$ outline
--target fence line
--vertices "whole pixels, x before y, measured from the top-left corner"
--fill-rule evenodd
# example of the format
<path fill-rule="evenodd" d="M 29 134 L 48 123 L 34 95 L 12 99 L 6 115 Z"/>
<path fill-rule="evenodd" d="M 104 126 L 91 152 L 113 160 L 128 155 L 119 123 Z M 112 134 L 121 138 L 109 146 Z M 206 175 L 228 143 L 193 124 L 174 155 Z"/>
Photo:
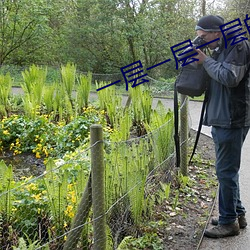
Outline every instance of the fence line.
<path fill-rule="evenodd" d="M 76 230 L 82 231 L 84 227 L 90 227 L 100 220 L 107 217 L 109 221 L 109 225 L 114 236 L 117 240 L 116 245 L 117 246 L 121 240 L 122 234 L 126 234 L 126 224 L 132 223 L 131 207 L 131 205 L 128 201 L 128 199 L 132 199 L 136 197 L 138 190 L 141 190 L 144 196 L 144 191 L 142 188 L 153 182 L 155 186 L 159 185 L 160 181 L 168 179 L 174 166 L 173 160 L 174 154 L 173 147 L 172 147 L 168 157 L 160 162 L 151 163 L 147 161 L 147 165 L 151 165 L 151 169 L 149 169 L 146 175 L 140 179 L 134 179 L 134 182 L 126 192 L 121 194 L 117 200 L 111 202 L 111 205 L 106 208 L 105 211 L 96 216 L 90 215 L 89 221 L 76 221 L 79 223 L 70 229 L 65 228 L 65 231 L 58 235 L 56 235 L 55 231 L 52 231 L 50 236 L 45 239 L 40 238 L 41 244 L 34 249 L 46 249 L 49 245 L 51 249 L 60 249 L 64 246 L 64 249 L 72 249 L 72 245 L 63 242 L 65 237 L 65 236 L 69 237 L 71 233 L 76 235 Z M 126 150 L 134 150 L 142 144 L 142 150 L 150 141 L 154 142 L 155 138 L 160 137 L 163 130 L 168 126 L 170 126 L 171 120 L 157 129 L 141 137 L 119 142 L 119 146 L 117 143 L 109 143 L 101 138 L 94 141 L 91 146 L 84 150 L 82 153 L 87 154 L 98 145 L 103 145 L 104 142 L 106 146 L 116 148 L 117 150 L 124 148 L 125 155 L 122 157 L 126 157 Z M 67 163 L 55 167 L 48 170 L 39 176 L 29 180 L 18 187 L 11 189 L 0 194 L 0 199 L 6 195 L 11 195 L 33 183 L 39 182 L 43 178 L 53 173 L 68 171 L 66 167 Z M 106 248 L 100 248 L 106 241 L 106 237 L 103 233 L 107 231 L 102 227 L 97 229 L 98 235 L 95 235 L 96 229 L 94 232 L 94 237 L 88 235 L 83 239 L 81 241 L 82 246 L 84 241 L 88 245 L 92 245 L 93 238 L 95 243 L 99 244 L 97 250 Z M 124 225 L 115 222 L 117 214 L 115 213 L 120 209 L 121 218 L 123 219 Z M 151 177 L 158 172 L 165 174 L 160 176 L 158 181 Z M 146 151 L 140 152 L 146 154 L 151 154 L 153 149 L 151 147 Z M 89 186 L 89 181 L 85 181 L 87 189 L 88 193 L 93 186 Z M 186 98 L 181 104 L 180 109 L 185 109 L 186 102 Z M 18 228 L 14 227 L 14 229 L 20 233 L 24 227 L 23 225 Z M 181 146 L 185 146 L 188 139 L 187 138 L 182 140 Z M 91 161 L 92 162 L 100 156 L 100 151 Z M 119 151 L 116 151 L 117 155 L 116 164 L 119 163 L 118 155 Z M 82 165 L 82 161 L 75 161 L 76 164 Z M 4 249 L 11 249 L 5 246 L 0 246 Z M 121 187 L 113 186 L 116 188 L 121 190 Z M 174 141 L 168 141 L 169 145 Z M 120 205 L 122 201 L 126 205 Z M 84 197 L 89 197 L 86 193 Z M 7 233 L 5 237 L 9 236 Z M 144 186 L 141 184 L 145 183 Z M 93 166 L 91 168 L 93 171 Z M 99 184 L 94 185 L 98 186 Z"/>
<path fill-rule="evenodd" d="M 73 226 L 70 230 L 66 232 L 62 235 L 56 238 L 37 248 L 35 249 L 41 249 L 47 245 L 59 239 L 69 235 L 72 234 L 72 235 L 76 235 L 79 233 L 75 231 L 81 230 L 79 231 L 81 231 L 83 227 L 89 224 L 93 223 L 101 218 L 103 218 L 103 215 L 100 215 L 100 216 L 94 219 L 92 219 L 88 222 L 86 222 L 82 224 L 78 224 L 77 226 Z M 141 181 L 135 183 L 135 185 L 128 190 L 127 193 L 126 193 L 116 201 L 108 208 L 104 214 L 104 215 L 108 215 L 111 211 L 111 210 L 115 208 L 115 206 L 119 204 L 119 202 L 120 202 L 127 197 L 129 193 L 133 191 L 140 183 L 141 185 Z M 148 173 L 147 182 L 145 183 L 149 184 L 152 180 L 150 178 L 154 172 L 156 172 L 161 168 L 163 164 L 170 160 L 174 158 L 174 153 L 173 153 L 166 159 L 152 170 L 152 171 Z M 75 249 L 73 248 L 73 244 L 65 242 L 64 250 L 69 249 Z M 173 169 L 174 165 L 173 163 L 166 174 L 168 176 Z"/>

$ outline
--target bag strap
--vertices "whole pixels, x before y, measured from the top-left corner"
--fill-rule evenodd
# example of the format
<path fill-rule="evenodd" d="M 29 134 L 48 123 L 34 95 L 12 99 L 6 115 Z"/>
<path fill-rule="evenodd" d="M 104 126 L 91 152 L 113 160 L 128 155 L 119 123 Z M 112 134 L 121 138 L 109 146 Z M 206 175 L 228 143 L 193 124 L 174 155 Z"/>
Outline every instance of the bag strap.
<path fill-rule="evenodd" d="M 202 127 L 203 119 L 204 115 L 207 102 L 207 91 L 205 91 L 205 95 L 204 100 L 202 106 L 200 117 L 198 129 L 196 135 L 196 137 L 193 149 L 189 162 L 189 164 L 191 164 L 193 156 L 194 156 L 198 143 Z"/>
<path fill-rule="evenodd" d="M 178 95 L 176 86 L 176 82 L 175 81 L 174 88 L 174 122 L 175 132 L 174 137 L 176 153 L 176 167 L 180 168 L 180 148 L 179 131 L 179 121 L 178 104 Z"/>

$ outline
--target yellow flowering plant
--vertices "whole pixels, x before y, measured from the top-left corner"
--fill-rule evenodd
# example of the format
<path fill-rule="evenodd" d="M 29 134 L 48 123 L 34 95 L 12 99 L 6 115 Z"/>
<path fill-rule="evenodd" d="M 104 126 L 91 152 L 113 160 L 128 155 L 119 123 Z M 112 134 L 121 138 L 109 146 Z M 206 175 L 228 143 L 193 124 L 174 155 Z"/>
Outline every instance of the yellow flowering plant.
<path fill-rule="evenodd" d="M 10 117 L 2 119 L 0 122 L 0 148 L 2 152 L 8 151 L 12 151 L 14 155 L 20 154 L 25 152 L 34 153 L 37 158 L 46 158 L 56 156 L 62 156 L 67 152 L 72 152 L 81 145 L 89 141 L 89 134 L 90 126 L 95 123 L 104 123 L 103 114 L 100 113 L 92 107 L 85 108 L 82 114 L 68 123 L 66 122 L 62 122 L 56 123 L 50 120 L 50 117 L 45 115 L 39 116 L 33 119 L 22 115 L 18 116 L 14 115 Z"/>
<path fill-rule="evenodd" d="M 38 232 L 37 226 L 38 226 L 41 220 L 45 220 L 46 217 L 49 221 L 48 196 L 46 189 L 40 179 L 36 179 L 31 176 L 29 177 L 23 177 L 17 184 L 22 188 L 14 189 L 13 193 L 15 197 L 13 204 L 13 219 L 15 222 L 14 224 L 16 228 L 22 228 L 22 236 L 29 235 L 29 239 L 35 239 Z M 41 234 L 45 234 L 45 232 L 41 232 Z"/>

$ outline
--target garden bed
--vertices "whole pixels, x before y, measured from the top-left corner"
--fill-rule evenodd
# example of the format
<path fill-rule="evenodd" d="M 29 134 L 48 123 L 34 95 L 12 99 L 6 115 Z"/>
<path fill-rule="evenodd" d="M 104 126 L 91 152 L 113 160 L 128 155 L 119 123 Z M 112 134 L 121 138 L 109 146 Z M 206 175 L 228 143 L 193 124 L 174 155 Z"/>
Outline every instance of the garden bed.
<path fill-rule="evenodd" d="M 131 247 L 128 249 L 167 249 L 172 250 L 187 249 L 189 250 L 198 249 L 200 243 L 203 236 L 203 231 L 206 225 L 210 213 L 213 206 L 217 188 L 217 183 L 213 164 L 214 158 L 214 151 L 212 139 L 204 135 L 201 135 L 197 150 L 197 154 L 194 159 L 194 163 L 189 166 L 188 179 L 183 178 L 178 180 L 177 174 L 174 168 L 171 183 L 171 191 L 168 198 L 164 197 L 162 201 L 154 204 L 154 214 L 150 221 L 140 227 L 135 234 L 125 235 L 123 241 L 129 240 L 130 243 L 126 243 L 126 247 Z M 17 156 L 10 156 L 6 155 L 4 159 L 7 164 L 12 164 L 14 173 L 16 178 L 32 175 L 37 176 L 43 173 L 45 169 L 42 159 L 37 159 L 34 154 L 29 154 L 25 153 Z M 133 224 L 131 228 L 127 227 L 127 233 L 134 231 Z M 192 139 L 195 135 L 194 131 L 190 131 Z M 124 249 L 120 243 L 120 250 Z M 154 190 L 148 190 L 149 193 Z M 133 238 L 136 234 L 138 236 Z"/>
<path fill-rule="evenodd" d="M 7 165 L 11 164 L 13 166 L 13 170 L 14 174 L 16 180 L 20 179 L 21 177 L 38 176 L 44 173 L 45 169 L 45 166 L 42 158 L 39 159 L 35 157 L 35 154 L 31 153 L 24 153 L 17 155 L 13 155 L 13 153 L 8 152 L 10 153 L 5 153 L 5 156 L 0 156 L 0 160 L 4 160 L 5 164 Z"/>
<path fill-rule="evenodd" d="M 215 175 L 214 160 L 215 160 L 213 140 L 205 135 L 201 134 L 197 150 L 198 157 L 195 157 L 195 162 L 189 166 L 189 172 L 188 174 L 192 181 L 190 186 L 187 185 L 179 194 L 179 204 L 176 211 L 173 210 L 170 204 L 167 204 L 158 208 L 160 212 L 167 215 L 167 226 L 159 230 L 163 234 L 164 243 L 164 249 L 175 250 L 185 249 L 190 250 L 198 249 L 203 237 L 203 232 L 214 204 L 217 191 L 217 180 Z M 194 137 L 194 132 L 191 130 L 191 136 Z"/>

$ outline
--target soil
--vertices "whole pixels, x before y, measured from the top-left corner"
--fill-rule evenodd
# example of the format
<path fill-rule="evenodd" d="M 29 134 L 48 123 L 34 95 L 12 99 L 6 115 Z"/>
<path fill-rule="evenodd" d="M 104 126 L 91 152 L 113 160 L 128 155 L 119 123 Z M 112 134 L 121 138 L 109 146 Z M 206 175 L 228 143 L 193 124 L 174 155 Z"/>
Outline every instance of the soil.
<path fill-rule="evenodd" d="M 34 154 L 30 153 L 24 153 L 17 155 L 14 156 L 12 152 L 8 152 L 1 156 L 0 155 L 0 160 L 4 160 L 5 164 L 8 165 L 12 165 L 14 174 L 15 180 L 19 180 L 22 176 L 29 177 L 30 175 L 34 176 L 38 176 L 44 173 L 45 169 L 45 166 L 43 162 L 43 159 L 40 159 L 36 158 Z"/>
<path fill-rule="evenodd" d="M 164 246 L 163 250 L 193 250 L 198 249 L 202 241 L 204 231 L 211 214 L 214 207 L 217 191 L 217 185 L 218 185 L 215 173 L 214 161 L 215 163 L 214 145 L 212 139 L 205 135 L 201 134 L 196 152 L 196 156 L 193 163 L 189 165 L 188 175 L 192 181 L 192 183 L 187 185 L 184 189 L 179 187 L 179 200 L 176 209 L 173 209 L 173 204 L 169 203 L 165 203 L 165 205 L 157 208 L 167 215 L 167 227 L 159 230 L 159 235 L 162 235 Z M 195 138 L 196 132 L 191 131 L 191 138 Z M 193 147 L 193 140 L 191 140 L 190 146 Z M 172 195 L 172 199 L 175 199 L 176 195 Z M 178 189 L 177 184 L 176 187 Z"/>
<path fill-rule="evenodd" d="M 138 241 L 133 240 L 125 246 L 128 247 L 119 249 L 142 250 L 198 250 L 201 244 L 203 238 L 203 234 L 213 210 L 216 199 L 217 189 L 217 181 L 214 164 L 215 160 L 214 149 L 214 145 L 212 139 L 205 135 L 201 134 L 195 155 L 192 163 L 188 167 L 188 178 L 178 177 L 178 170 L 174 164 L 175 160 L 171 159 L 167 164 L 167 169 L 172 168 L 167 174 L 164 166 L 161 174 L 159 172 L 148 177 L 146 192 L 146 196 L 154 200 L 154 205 L 150 213 L 150 219 L 147 218 L 140 228 L 134 228 L 134 224 L 129 215 L 121 217 L 121 213 L 114 218 L 111 224 L 111 228 L 114 228 L 114 234 L 118 232 L 116 228 L 122 228 L 121 233 L 124 233 L 119 241 L 118 239 L 118 245 L 122 239 L 133 235 Z M 196 133 L 190 130 L 190 151 L 192 150 Z M 171 183 L 170 191 L 168 196 L 163 188 L 169 183 Z M 158 192 L 162 188 L 164 191 L 162 194 Z M 121 218 L 127 218 L 126 222 Z"/>

